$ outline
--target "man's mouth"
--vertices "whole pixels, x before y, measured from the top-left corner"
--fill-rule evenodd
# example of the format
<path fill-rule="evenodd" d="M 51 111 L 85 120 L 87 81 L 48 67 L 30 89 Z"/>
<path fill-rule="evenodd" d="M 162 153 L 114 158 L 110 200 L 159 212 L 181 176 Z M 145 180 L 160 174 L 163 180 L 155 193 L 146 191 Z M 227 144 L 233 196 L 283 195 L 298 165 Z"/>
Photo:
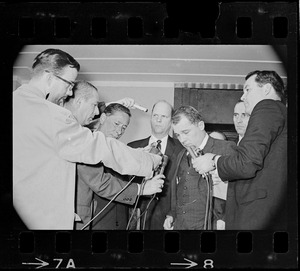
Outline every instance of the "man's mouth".
<path fill-rule="evenodd" d="M 61 97 L 58 101 L 58 105 L 62 107 L 63 107 L 66 99 L 66 96 Z"/>

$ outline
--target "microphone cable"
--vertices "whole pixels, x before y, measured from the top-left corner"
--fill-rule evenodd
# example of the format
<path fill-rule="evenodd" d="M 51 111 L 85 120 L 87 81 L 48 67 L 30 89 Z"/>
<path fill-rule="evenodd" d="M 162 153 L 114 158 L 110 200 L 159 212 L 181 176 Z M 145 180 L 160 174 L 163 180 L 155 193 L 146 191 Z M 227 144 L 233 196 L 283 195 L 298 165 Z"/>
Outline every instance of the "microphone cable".
<path fill-rule="evenodd" d="M 147 215 L 149 207 L 151 203 L 156 196 L 156 194 L 153 194 L 147 205 L 145 211 L 140 215 L 144 215 L 143 225 L 142 230 L 145 230 L 145 227 Z"/>
<path fill-rule="evenodd" d="M 146 182 L 146 178 L 142 178 L 144 179 L 142 180 L 140 190 L 138 195 L 134 206 L 130 217 L 127 224 L 126 229 L 127 230 L 129 229 L 130 223 L 134 215 L 135 211 L 136 210 L 139 199 L 142 194 L 142 192 L 144 189 L 145 184 Z M 141 215 L 136 219 L 136 223 L 138 220 L 141 216 Z"/>
<path fill-rule="evenodd" d="M 209 173 L 204 173 L 206 174 L 202 174 L 203 178 L 206 180 L 207 186 L 207 195 L 205 212 L 204 223 L 204 230 L 211 230 L 211 216 L 212 202 L 211 183 L 212 181 Z M 197 158 L 199 154 L 196 155 L 194 151 L 193 151 L 191 147 L 187 147 L 188 152 L 189 152 L 193 159 Z"/>
<path fill-rule="evenodd" d="M 206 207 L 205 213 L 204 226 L 204 230 L 208 230 L 208 224 L 209 210 L 210 194 L 209 180 L 208 179 L 206 175 L 204 178 L 206 180 L 207 188 L 207 192 Z"/>
<path fill-rule="evenodd" d="M 163 174 L 163 172 L 168 162 L 168 158 L 167 156 L 162 154 L 159 148 L 157 148 L 157 142 L 153 142 L 151 145 L 151 148 L 150 153 L 161 155 L 163 160 L 162 161 L 162 165 L 158 166 L 156 170 L 155 170 L 152 178 L 159 174 Z M 145 225 L 148 211 L 150 205 L 153 200 L 156 196 L 156 192 L 155 194 L 153 194 L 146 207 L 144 211 L 136 218 L 136 223 L 143 215 L 144 217 L 142 229 L 143 230 L 145 229 Z M 130 223 L 136 209 L 139 197 L 138 197 L 133 211 L 127 225 L 126 229 L 128 229 Z M 145 181 L 145 177 L 142 182 L 143 185 L 141 191 L 143 191 L 146 180 Z"/>
<path fill-rule="evenodd" d="M 123 188 L 108 202 L 96 215 L 81 228 L 81 230 L 83 230 L 103 212 L 111 203 L 113 201 L 117 198 L 119 194 L 123 192 L 131 183 L 136 176 L 133 176 Z"/>

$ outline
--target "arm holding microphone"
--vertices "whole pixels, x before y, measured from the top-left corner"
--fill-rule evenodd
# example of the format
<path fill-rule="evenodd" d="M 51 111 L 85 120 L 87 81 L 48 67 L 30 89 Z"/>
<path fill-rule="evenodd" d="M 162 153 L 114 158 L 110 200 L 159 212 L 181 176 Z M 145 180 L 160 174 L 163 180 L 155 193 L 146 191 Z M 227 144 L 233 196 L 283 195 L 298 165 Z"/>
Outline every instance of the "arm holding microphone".
<path fill-rule="evenodd" d="M 144 150 L 146 150 L 148 149 L 150 154 L 151 153 L 156 154 L 162 156 L 162 161 L 154 170 L 154 177 L 151 179 L 146 180 L 145 186 L 142 192 L 142 195 L 154 195 L 158 192 L 162 192 L 162 189 L 164 181 L 164 180 L 161 179 L 166 177 L 163 174 L 166 166 L 168 162 L 168 156 L 162 154 L 158 148 L 156 146 L 149 146 L 149 147 Z M 154 193 L 148 193 L 145 191 L 144 191 L 146 187 L 148 187 L 152 186 L 153 184 L 156 188 L 158 184 L 159 186 L 159 191 L 158 191 Z"/>
<path fill-rule="evenodd" d="M 202 155 L 196 155 L 196 154 L 192 148 L 190 147 L 186 147 L 186 148 L 193 159 L 192 162 L 192 164 L 196 171 L 200 174 L 201 174 L 197 169 L 195 166 L 195 164 L 199 161 L 199 157 Z M 203 172 L 202 175 L 203 178 L 207 178 L 207 173 Z"/>
<path fill-rule="evenodd" d="M 204 174 L 216 169 L 216 159 L 220 157 L 220 155 L 217 156 L 217 155 L 211 153 L 207 153 L 203 155 L 198 157 L 192 161 L 193 166 L 198 173 L 200 174 Z"/>
<path fill-rule="evenodd" d="M 125 97 L 125 98 L 118 100 L 118 101 L 106 103 L 106 106 L 110 104 L 111 103 L 117 103 L 121 104 L 126 107 L 130 109 L 138 109 L 144 112 L 148 112 L 148 109 L 136 103 L 134 99 L 133 98 Z"/>

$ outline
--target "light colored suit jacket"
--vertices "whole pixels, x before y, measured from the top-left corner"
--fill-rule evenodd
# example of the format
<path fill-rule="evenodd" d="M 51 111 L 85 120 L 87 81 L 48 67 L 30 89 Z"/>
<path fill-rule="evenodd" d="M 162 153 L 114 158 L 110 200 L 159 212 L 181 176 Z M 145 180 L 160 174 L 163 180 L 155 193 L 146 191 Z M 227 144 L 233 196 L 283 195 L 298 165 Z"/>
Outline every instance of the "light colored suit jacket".
<path fill-rule="evenodd" d="M 26 84 L 18 88 L 13 94 L 13 204 L 20 217 L 29 229 L 73 229 L 74 215 L 75 181 L 75 162 L 95 164 L 101 161 L 107 166 L 123 174 L 133 174 L 141 176 L 151 176 L 153 170 L 161 160 L 159 156 L 132 149 L 116 139 L 106 138 L 102 132 L 92 132 L 88 129 L 80 126 L 70 111 L 46 100 L 43 91 Z"/>

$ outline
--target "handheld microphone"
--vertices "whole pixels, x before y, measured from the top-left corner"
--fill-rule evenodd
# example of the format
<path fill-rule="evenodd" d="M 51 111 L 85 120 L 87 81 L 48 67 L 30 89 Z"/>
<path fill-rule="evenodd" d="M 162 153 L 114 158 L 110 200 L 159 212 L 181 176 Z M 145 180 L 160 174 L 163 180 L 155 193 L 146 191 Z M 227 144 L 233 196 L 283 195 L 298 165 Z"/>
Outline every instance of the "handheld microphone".
<path fill-rule="evenodd" d="M 196 155 L 193 149 L 189 146 L 190 147 L 186 147 L 186 148 L 193 159 L 197 158 L 199 155 Z M 202 174 L 203 177 L 206 178 L 207 177 L 207 173 Z"/>
<path fill-rule="evenodd" d="M 197 157 L 195 153 L 191 147 L 189 146 L 190 147 L 186 147 L 186 148 L 193 159 L 197 158 Z"/>
<path fill-rule="evenodd" d="M 148 109 L 139 105 L 135 103 L 132 107 L 136 109 L 138 109 L 145 112 L 148 112 Z"/>
<path fill-rule="evenodd" d="M 166 166 L 167 166 L 168 160 L 168 156 L 167 155 L 163 155 L 163 159 L 159 174 L 163 174 Z"/>
<path fill-rule="evenodd" d="M 168 162 L 168 156 L 166 155 L 162 155 L 162 163 L 156 170 L 154 174 L 155 176 L 159 174 L 163 174 L 166 166 Z M 155 197 L 158 201 L 159 199 L 156 194 L 156 193 L 153 195 L 154 199 Z"/>

